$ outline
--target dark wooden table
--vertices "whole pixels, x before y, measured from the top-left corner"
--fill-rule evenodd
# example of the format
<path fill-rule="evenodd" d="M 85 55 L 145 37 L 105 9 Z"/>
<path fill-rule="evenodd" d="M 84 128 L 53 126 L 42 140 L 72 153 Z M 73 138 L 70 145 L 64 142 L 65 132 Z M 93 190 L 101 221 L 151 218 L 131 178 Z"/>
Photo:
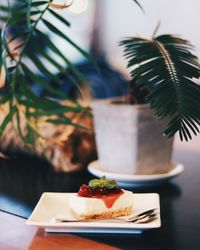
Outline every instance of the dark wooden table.
<path fill-rule="evenodd" d="M 26 249 L 49 249 L 47 250 L 56 249 L 106 249 L 125 249 L 148 250 L 186 250 L 190 249 L 195 250 L 200 250 L 200 141 L 199 138 L 190 143 L 175 143 L 174 154 L 173 159 L 184 164 L 186 170 L 180 176 L 169 183 L 161 186 L 146 188 L 135 188 L 133 192 L 159 192 L 161 200 L 161 212 L 162 228 L 148 231 L 140 235 L 107 235 L 98 234 L 94 235 L 90 234 L 46 234 L 44 230 L 31 227 L 25 225 L 25 219 L 30 215 L 42 192 L 48 191 L 55 192 L 69 192 L 76 191 L 81 182 L 85 182 L 92 177 L 86 172 L 82 173 L 62 174 L 55 173 L 50 166 L 45 162 L 32 157 L 21 155 L 11 159 L 0 159 L 0 250 L 4 250 L 17 249 L 21 250 Z"/>

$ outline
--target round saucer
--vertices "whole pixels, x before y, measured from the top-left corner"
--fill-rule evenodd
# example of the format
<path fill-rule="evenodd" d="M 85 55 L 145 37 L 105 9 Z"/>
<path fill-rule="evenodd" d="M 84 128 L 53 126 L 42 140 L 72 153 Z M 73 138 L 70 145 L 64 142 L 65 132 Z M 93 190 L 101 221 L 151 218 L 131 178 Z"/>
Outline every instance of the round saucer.
<path fill-rule="evenodd" d="M 137 175 L 131 174 L 133 175 L 109 172 L 103 169 L 102 168 L 99 161 L 97 160 L 92 162 L 91 162 L 88 167 L 88 171 L 95 176 L 100 177 L 105 176 L 109 179 L 115 179 L 117 182 L 119 186 L 124 187 L 145 186 L 150 186 L 162 184 L 162 183 L 167 181 L 179 175 L 183 172 L 184 168 L 185 167 L 181 164 L 176 162 L 173 163 L 174 166 L 169 172 L 161 174 L 141 175 Z"/>

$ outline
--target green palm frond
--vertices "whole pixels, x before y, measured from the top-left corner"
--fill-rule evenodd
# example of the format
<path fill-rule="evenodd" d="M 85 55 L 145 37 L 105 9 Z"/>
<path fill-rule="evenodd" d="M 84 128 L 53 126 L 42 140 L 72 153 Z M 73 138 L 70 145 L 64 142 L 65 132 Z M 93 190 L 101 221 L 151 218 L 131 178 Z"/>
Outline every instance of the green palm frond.
<path fill-rule="evenodd" d="M 200 78 L 200 66 L 197 57 L 192 52 L 193 47 L 188 41 L 172 35 L 161 35 L 150 40 L 138 37 L 129 38 L 121 41 L 120 45 L 124 47 L 124 55 L 127 60 L 128 58 L 128 68 L 131 68 L 131 76 L 136 79 L 136 83 L 141 89 L 146 88 L 149 92 L 147 100 L 156 117 L 160 119 L 165 119 L 169 121 L 166 127 L 165 134 L 169 137 L 173 136 L 178 130 L 181 140 L 187 140 L 192 138 L 192 133 L 196 135 L 199 133 L 200 117 L 200 86 L 193 80 Z"/>
<path fill-rule="evenodd" d="M 139 2 L 138 0 L 133 0 L 139 7 L 144 13 L 144 10 L 142 6 Z"/>
<path fill-rule="evenodd" d="M 10 111 L 3 122 L 0 127 L 0 135 L 2 134 L 7 124 L 12 120 L 13 116 L 17 116 L 20 129 L 19 106 L 21 104 L 25 105 L 26 113 L 27 125 L 33 117 L 58 115 L 58 117 L 55 121 L 50 118 L 46 121 L 58 124 L 60 123 L 74 125 L 72 121 L 63 116 L 63 112 L 81 112 L 85 110 L 82 107 L 73 101 L 74 105 L 69 107 L 63 105 L 56 101 L 59 99 L 71 100 L 66 94 L 50 85 L 46 80 L 47 77 L 52 80 L 61 84 L 61 80 L 59 76 L 59 72 L 65 75 L 79 90 L 79 82 L 86 82 L 85 77 L 67 57 L 62 51 L 63 48 L 60 48 L 55 45 L 48 34 L 54 34 L 69 44 L 95 66 L 95 63 L 89 54 L 81 48 L 73 41 L 69 38 L 67 34 L 70 24 L 58 11 L 53 9 L 51 0 L 28 0 L 24 1 L 18 0 L 14 0 L 15 5 L 3 4 L 0 3 L 0 30 L 1 34 L 0 47 L 0 73 L 3 69 L 6 73 L 5 85 L 7 90 L 6 94 L 0 98 L 0 105 L 9 101 Z M 35 94 L 31 87 L 31 83 L 37 84 L 43 88 L 47 94 L 46 98 L 41 98 Z M 68 72 L 62 62 L 73 72 L 73 78 L 67 75 Z M 56 19 L 60 26 L 56 26 L 52 21 L 51 23 L 52 18 Z M 28 127 L 30 131 L 27 136 L 29 141 L 30 135 L 33 131 L 31 126 Z M 58 73 L 54 74 L 49 68 L 53 66 Z M 40 27 L 43 26 L 48 31 L 44 33 Z M 1 81 L 0 85 L 4 85 Z M 51 95 L 51 99 L 47 98 Z"/>

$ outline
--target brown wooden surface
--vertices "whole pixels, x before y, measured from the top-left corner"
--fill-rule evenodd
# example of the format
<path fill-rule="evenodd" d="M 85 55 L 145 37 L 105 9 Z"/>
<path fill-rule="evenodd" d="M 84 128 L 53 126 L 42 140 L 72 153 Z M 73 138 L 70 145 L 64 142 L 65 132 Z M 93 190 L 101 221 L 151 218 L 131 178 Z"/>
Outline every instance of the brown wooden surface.
<path fill-rule="evenodd" d="M 72 250 L 70 249 L 77 250 L 83 249 L 92 250 L 117 250 L 117 248 L 107 245 L 101 243 L 97 243 L 96 241 L 70 234 L 53 234 L 55 233 L 47 234 L 43 229 L 39 229 L 25 225 L 25 219 L 20 218 L 6 213 L 0 212 L 0 250 L 27 250 L 25 249 L 32 250 Z"/>

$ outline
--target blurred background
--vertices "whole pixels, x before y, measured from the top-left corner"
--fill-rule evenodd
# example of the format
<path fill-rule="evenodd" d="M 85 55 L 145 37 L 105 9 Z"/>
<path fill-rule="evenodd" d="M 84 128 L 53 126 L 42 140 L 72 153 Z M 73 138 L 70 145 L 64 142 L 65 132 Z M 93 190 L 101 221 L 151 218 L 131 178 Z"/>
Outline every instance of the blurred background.
<path fill-rule="evenodd" d="M 74 0 L 72 5 L 69 9 L 63 10 L 63 14 L 67 19 L 71 21 L 72 25 L 70 32 L 72 37 L 84 48 L 88 48 L 89 51 L 92 43 L 92 38 L 96 43 L 96 47 L 95 49 L 102 53 L 111 65 L 127 76 L 127 71 L 125 66 L 125 62 L 122 56 L 122 48 L 118 46 L 119 41 L 124 37 L 138 34 L 141 36 L 151 37 L 152 34 L 159 20 L 161 23 L 158 34 L 168 33 L 182 36 L 184 38 L 188 39 L 196 48 L 198 56 L 200 56 L 200 36 L 197 27 L 200 20 L 199 14 L 200 2 L 197 0 L 175 0 L 171 2 L 167 0 L 141 0 L 139 1 L 143 8 L 144 12 L 131 0 L 108 0 Z M 80 61 L 81 59 L 77 54 L 59 40 L 55 38 L 55 42 L 67 48 L 62 52 L 69 54 L 76 62 L 76 60 Z"/>
<path fill-rule="evenodd" d="M 117 46 L 124 37 L 135 35 L 144 36 L 150 39 L 159 21 L 161 23 L 157 35 L 168 33 L 178 35 L 190 41 L 195 47 L 195 54 L 200 55 L 200 44 L 199 39 L 198 24 L 200 20 L 199 14 L 200 2 L 197 0 L 175 0 L 170 2 L 167 0 L 138 0 L 142 7 L 143 11 L 135 4 L 133 0 L 100 0 L 74 0 L 70 8 L 59 10 L 54 9 L 71 23 L 71 28 L 66 30 L 66 34 L 82 48 L 92 54 L 101 69 L 101 74 L 98 74 L 92 65 L 88 64 L 80 53 L 62 39 L 52 33 L 49 34 L 55 44 L 62 49 L 62 53 L 69 59 L 76 64 L 88 80 L 91 87 L 92 95 L 96 98 L 103 98 L 115 96 L 120 96 L 125 94 L 128 87 L 129 74 L 126 68 L 126 62 L 123 56 L 122 47 Z M 74 88 L 66 77 L 60 75 L 64 83 L 61 89 L 73 96 Z M 59 29 L 65 32 L 65 26 L 61 27 L 60 23 L 51 16 L 50 21 L 55 24 L 58 23 Z M 42 95 L 43 90 L 35 85 L 35 91 Z M 57 73 L 55 67 L 49 64 L 48 68 L 53 72 Z M 54 0 L 54 2 L 59 4 L 66 3 L 66 0 Z M 47 31 L 45 27 L 40 27 L 44 32 Z M 57 55 L 52 55 L 55 60 Z M 63 60 L 63 66 L 67 67 Z M 15 0 L 11 1 L 14 5 Z M 60 63 L 61 58 L 57 59 Z"/>
<path fill-rule="evenodd" d="M 195 47 L 195 53 L 200 57 L 200 51 L 199 32 L 197 32 L 197 25 L 200 20 L 198 12 L 200 5 L 199 0 L 175 0 L 169 3 L 168 0 L 139 0 L 144 12 L 131 0 L 100 0 L 74 0 L 72 6 L 65 10 L 58 11 L 71 22 L 71 29 L 67 30 L 67 34 L 83 48 L 91 52 L 99 64 L 102 71 L 100 76 L 91 68 L 80 54 L 63 40 L 56 37 L 52 37 L 55 44 L 63 48 L 63 53 L 69 57 L 74 63 L 79 64 L 80 69 L 87 77 L 92 86 L 94 98 L 101 98 L 124 95 L 127 89 L 129 77 L 128 71 L 126 68 L 126 63 L 123 54 L 122 47 L 117 46 L 124 37 L 135 35 L 144 36 L 150 39 L 159 21 L 160 25 L 157 35 L 168 33 L 178 35 L 190 41 Z M 59 3 L 66 2 L 63 0 L 58 0 Z M 57 21 L 52 19 L 52 23 Z"/>
<path fill-rule="evenodd" d="M 199 13 L 200 3 L 198 0 L 175 0 L 170 2 L 167 0 L 138 0 L 144 10 L 142 10 L 136 5 L 133 0 L 100 0 L 73 0 L 73 3 L 68 9 L 53 9 L 71 23 L 71 28 L 67 29 L 51 16 L 49 20 L 56 25 L 82 48 L 90 52 L 101 69 L 100 73 L 91 65 L 85 59 L 77 50 L 60 37 L 49 32 L 49 35 L 57 47 L 62 48 L 62 53 L 69 59 L 76 64 L 79 69 L 86 77 L 91 88 L 90 91 L 94 98 L 104 98 L 124 95 L 127 91 L 129 84 L 129 73 L 126 67 L 126 62 L 123 56 L 123 48 L 118 46 L 120 41 L 125 37 L 139 35 L 150 39 L 159 21 L 160 27 L 157 33 L 158 35 L 168 33 L 178 35 L 190 41 L 195 47 L 195 53 L 200 58 L 200 47 L 198 26 L 200 19 Z M 76 91 L 74 85 L 63 75 L 59 75 L 64 84 L 57 86 L 56 82 L 53 83 L 55 86 L 68 93 L 73 97 Z M 38 85 L 33 83 L 33 89 L 40 95 L 45 94 L 43 89 Z M 47 67 L 57 75 L 56 69 L 50 63 Z M 59 4 L 66 3 L 66 0 L 54 0 L 54 2 Z M 48 32 L 43 24 L 40 24 L 43 31 Z M 56 60 L 62 60 L 54 55 L 51 56 Z M 12 0 L 11 3 L 16 5 L 17 1 Z M 66 62 L 63 61 L 63 66 L 67 68 Z M 52 83 L 52 79 L 46 80 Z M 6 2 L 6 0 L 1 0 L 1 2 Z M 4 14 L 0 10 L 0 15 Z M 29 60 L 29 66 L 32 66 Z M 44 61 L 45 66 L 47 62 Z"/>

